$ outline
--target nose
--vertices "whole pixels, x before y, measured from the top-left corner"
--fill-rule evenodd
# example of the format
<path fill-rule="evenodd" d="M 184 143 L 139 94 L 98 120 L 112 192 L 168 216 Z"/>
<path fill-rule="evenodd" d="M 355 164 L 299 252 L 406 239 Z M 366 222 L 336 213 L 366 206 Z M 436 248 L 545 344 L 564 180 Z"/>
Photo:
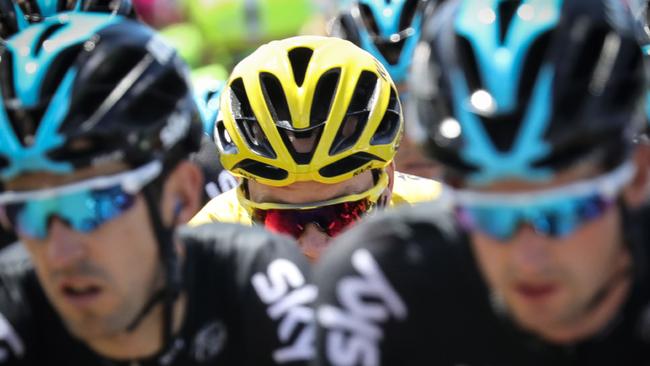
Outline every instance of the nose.
<path fill-rule="evenodd" d="M 55 217 L 50 223 L 46 244 L 47 258 L 53 270 L 67 267 L 82 259 L 85 254 L 85 248 L 79 234 L 73 230 L 62 220 Z"/>
<path fill-rule="evenodd" d="M 550 250 L 552 245 L 549 238 L 536 233 L 532 226 L 524 225 L 513 239 L 512 246 L 513 253 L 512 257 L 513 263 L 518 272 L 524 275 L 536 276 L 545 273 L 549 266 L 551 258 Z"/>
<path fill-rule="evenodd" d="M 304 231 L 301 236 L 297 239 L 300 247 L 304 255 L 312 262 L 316 261 L 326 247 L 331 238 L 314 224 L 307 224 Z"/>

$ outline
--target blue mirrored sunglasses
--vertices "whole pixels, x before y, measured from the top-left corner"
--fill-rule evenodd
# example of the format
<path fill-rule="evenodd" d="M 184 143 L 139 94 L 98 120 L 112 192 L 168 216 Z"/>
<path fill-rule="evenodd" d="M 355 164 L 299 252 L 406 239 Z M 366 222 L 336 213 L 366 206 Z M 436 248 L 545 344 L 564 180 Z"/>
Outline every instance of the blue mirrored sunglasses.
<path fill-rule="evenodd" d="M 61 219 L 74 230 L 84 233 L 89 233 L 105 223 L 120 216 L 131 208 L 135 202 L 137 193 L 147 184 L 156 178 L 162 169 L 162 163 L 154 161 L 139 168 L 129 171 L 110 176 L 95 178 L 60 187 L 35 191 L 17 192 L 7 192 L 0 195 L 0 206 L 4 212 L 5 219 L 19 235 L 41 240 L 45 239 L 48 235 L 51 220 L 55 217 Z"/>
<path fill-rule="evenodd" d="M 508 242 L 518 231 L 522 225 L 530 225 L 538 234 L 560 239 L 572 234 L 584 225 L 600 217 L 614 205 L 622 189 L 634 177 L 635 169 L 633 163 L 627 163 L 609 173 L 588 181 L 583 181 L 555 189 L 531 193 L 501 194 L 484 193 L 473 191 L 456 191 L 452 193 L 458 221 L 465 230 L 481 232 L 501 242 Z"/>

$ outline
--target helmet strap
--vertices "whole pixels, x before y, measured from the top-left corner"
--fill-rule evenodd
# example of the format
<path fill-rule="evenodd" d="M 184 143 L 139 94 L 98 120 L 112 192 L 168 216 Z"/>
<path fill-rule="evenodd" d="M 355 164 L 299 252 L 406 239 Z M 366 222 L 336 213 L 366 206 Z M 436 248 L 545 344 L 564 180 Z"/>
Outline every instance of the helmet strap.
<path fill-rule="evenodd" d="M 174 247 L 174 235 L 175 227 L 173 223 L 169 226 L 165 226 L 162 221 L 159 199 L 159 195 L 155 185 L 151 184 L 146 187 L 142 191 L 144 196 L 146 205 L 152 222 L 154 234 L 159 247 L 160 259 L 163 267 L 164 275 L 164 283 L 163 287 L 155 292 L 146 303 L 142 309 L 127 328 L 127 332 L 131 332 L 137 328 L 148 313 L 154 308 L 157 303 L 162 302 L 163 307 L 162 342 L 163 347 L 171 342 L 173 329 L 173 307 L 176 300 L 180 294 L 182 286 L 182 278 L 180 262 Z"/>

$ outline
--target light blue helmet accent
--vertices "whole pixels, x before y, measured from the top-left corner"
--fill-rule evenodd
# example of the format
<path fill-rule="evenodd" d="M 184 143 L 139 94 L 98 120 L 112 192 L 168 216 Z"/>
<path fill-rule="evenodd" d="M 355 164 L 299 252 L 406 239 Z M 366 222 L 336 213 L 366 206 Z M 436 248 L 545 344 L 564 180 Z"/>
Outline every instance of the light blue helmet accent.
<path fill-rule="evenodd" d="M 515 112 L 519 85 L 524 62 L 532 44 L 541 35 L 558 24 L 563 0 L 524 0 L 520 6 L 530 5 L 532 17 L 520 10 L 514 15 L 504 39 L 500 39 L 499 31 L 500 21 L 497 9 L 503 0 L 465 0 L 460 6 L 455 25 L 457 33 L 467 38 L 475 52 L 480 76 L 486 89 L 487 102 L 492 104 L 492 116 L 507 115 Z M 508 176 L 532 181 L 550 179 L 553 175 L 553 170 L 534 168 L 533 163 L 544 157 L 552 150 L 543 137 L 551 118 L 554 69 L 549 65 L 543 66 L 539 74 L 514 144 L 508 152 L 501 152 L 495 147 L 472 108 L 471 102 L 472 98 L 467 87 L 467 82 L 458 69 L 454 70 L 451 80 L 455 110 L 467 142 L 461 155 L 468 161 L 480 168 L 468 177 L 471 184 L 482 185 Z"/>
<path fill-rule="evenodd" d="M 455 26 L 457 32 L 467 38 L 475 51 L 480 75 L 489 93 L 496 103 L 496 114 L 505 114 L 513 112 L 516 104 L 519 83 L 525 59 L 534 41 L 541 35 L 556 26 L 560 16 L 562 0 L 525 0 L 520 7 L 528 5 L 532 16 L 529 20 L 529 15 L 520 10 L 513 18 L 510 24 L 505 38 L 502 43 L 499 34 L 499 26 L 500 22 L 498 9 L 499 5 L 503 0 L 467 0 L 461 4 Z"/>
<path fill-rule="evenodd" d="M 12 1 L 12 5 L 14 9 L 16 21 L 17 28 L 20 30 L 27 28 L 30 24 L 26 18 L 25 14 L 18 4 L 17 3 L 17 2 Z"/>
<path fill-rule="evenodd" d="M 117 21 L 118 17 L 102 14 L 77 14 L 73 23 L 69 23 L 67 15 L 63 14 L 46 20 L 29 28 L 13 37 L 6 44 L 6 52 L 10 53 L 13 61 L 13 82 L 16 94 L 14 104 L 20 108 L 32 108 L 44 102 L 39 99 L 45 77 L 53 61 L 64 51 L 75 45 L 82 45 L 93 34 Z M 38 124 L 32 145 L 26 146 L 17 138 L 5 108 L 0 108 L 0 154 L 9 160 L 9 166 L 0 172 L 2 179 L 9 179 L 27 171 L 50 171 L 56 173 L 70 173 L 73 169 L 71 164 L 52 161 L 48 156 L 49 152 L 65 144 L 65 140 L 57 131 L 68 114 L 73 87 L 77 72 L 74 67 L 67 71 L 48 104 L 46 111 Z M 54 27 L 60 27 L 50 36 L 46 42 L 40 43 L 44 33 L 50 31 Z M 0 95 L 0 106 L 6 106 L 5 96 Z"/>
<path fill-rule="evenodd" d="M 408 0 L 394 0 L 390 1 L 382 0 L 358 0 L 359 4 L 367 5 L 371 11 L 379 32 L 378 36 L 382 42 L 391 42 L 391 37 L 395 37 L 401 32 L 407 32 L 408 34 L 399 56 L 397 63 L 391 64 L 378 48 L 373 38 L 365 27 L 359 27 L 359 36 L 360 46 L 365 50 L 369 52 L 383 64 L 396 84 L 406 81 L 415 48 L 420 37 L 423 18 L 423 12 L 416 12 L 410 25 L 405 29 L 400 29 L 400 19 Z"/>
<path fill-rule="evenodd" d="M 480 120 L 471 110 L 466 102 L 470 96 L 464 79 L 459 70 L 455 70 L 451 76 L 454 102 L 454 107 L 467 140 L 466 148 L 462 152 L 463 158 L 479 167 L 479 171 L 470 175 L 468 179 L 472 184 L 483 185 L 505 177 L 520 178 L 527 180 L 544 180 L 552 178 L 554 172 L 549 169 L 532 169 L 532 163 L 545 156 L 551 151 L 551 146 L 544 142 L 543 137 L 551 114 L 553 69 L 547 65 L 541 70 L 529 105 L 523 119 L 521 129 L 511 150 L 505 153 L 498 151 L 484 129 Z"/>
<path fill-rule="evenodd" d="M 58 7 L 60 1 L 56 0 L 34 0 L 38 6 L 42 16 L 45 18 L 53 16 L 63 11 Z M 71 10 L 77 11 L 81 10 L 81 0 L 76 0 L 74 6 Z"/>
<path fill-rule="evenodd" d="M 204 133 L 211 137 L 213 136 L 215 123 L 220 110 L 220 106 L 219 102 L 221 93 L 225 84 L 221 81 L 212 79 L 206 82 L 202 81 L 197 82 L 194 89 L 195 98 L 203 122 L 204 130 L 203 128 Z"/>

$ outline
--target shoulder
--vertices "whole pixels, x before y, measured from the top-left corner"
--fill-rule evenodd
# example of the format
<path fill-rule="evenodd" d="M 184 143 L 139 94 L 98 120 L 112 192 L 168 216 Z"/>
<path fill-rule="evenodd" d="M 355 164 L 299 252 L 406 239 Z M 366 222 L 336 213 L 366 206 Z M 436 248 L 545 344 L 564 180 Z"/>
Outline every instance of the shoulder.
<path fill-rule="evenodd" d="M 452 216 L 433 202 L 416 207 L 388 211 L 361 223 L 337 239 L 330 250 L 317 265 L 314 272 L 314 279 L 319 289 L 317 304 L 318 344 L 318 358 L 338 365 L 349 359 L 366 364 L 395 364 L 408 353 L 411 361 L 418 360 L 417 364 L 431 364 L 427 350 L 427 345 L 443 343 L 442 335 L 451 337 L 466 312 L 462 309 L 485 294 L 482 284 L 475 274 L 465 236 L 457 231 Z M 353 344 L 363 345 L 354 349 Z"/>
<path fill-rule="evenodd" d="M 390 210 L 378 212 L 374 215 L 368 217 L 336 239 L 336 249 L 340 251 L 347 251 L 367 246 L 374 252 L 379 252 L 381 248 L 388 247 L 395 243 L 410 243 L 420 246 L 430 246 L 432 250 L 443 250 L 453 243 L 457 242 L 462 235 L 459 230 L 450 207 L 444 203 L 439 201 L 419 203 L 413 206 L 403 206 Z"/>
<path fill-rule="evenodd" d="M 296 243 L 286 236 L 276 235 L 257 227 L 250 227 L 227 223 L 212 223 L 193 227 L 184 227 L 179 230 L 179 234 L 186 246 L 192 247 L 203 258 L 218 262 L 223 266 L 229 268 L 237 268 L 237 272 L 242 275 L 267 268 L 272 263 L 277 262 L 288 263 L 302 271 L 306 272 L 308 267 L 306 260 L 300 252 Z"/>
<path fill-rule="evenodd" d="M 203 286 L 209 283 L 219 282 L 227 290 L 211 297 L 228 308 L 233 330 L 237 337 L 233 336 L 233 344 L 239 344 L 246 350 L 254 349 L 258 352 L 244 352 L 240 357 L 241 364 L 252 365 L 283 364 L 302 364 L 313 356 L 313 311 L 311 306 L 317 295 L 316 287 L 311 284 L 310 269 L 306 259 L 299 250 L 297 244 L 287 237 L 277 236 L 259 228 L 223 223 L 215 223 L 181 230 L 181 236 L 188 247 L 188 258 L 197 279 L 195 286 Z M 201 300 L 204 304 L 209 296 L 202 290 Z"/>
<path fill-rule="evenodd" d="M 346 361 L 354 360 L 355 364 L 397 364 L 407 358 L 412 364 L 434 364 L 442 358 L 441 353 L 431 352 L 431 346 L 435 345 L 452 353 L 448 345 L 459 346 L 453 340 L 465 339 L 469 342 L 466 329 L 473 324 L 491 324 L 484 328 L 492 330 L 493 320 L 488 303 L 488 292 L 473 261 L 467 237 L 456 228 L 453 215 L 433 202 L 414 207 L 405 207 L 385 212 L 358 225 L 338 238 L 314 270 L 314 280 L 319 289 L 316 318 L 318 327 L 317 358 L 326 364 L 354 364 Z"/>
<path fill-rule="evenodd" d="M 35 326 L 32 322 L 32 314 L 35 308 L 45 311 L 44 306 L 48 308 L 45 298 L 41 291 L 28 255 L 21 243 L 14 243 L 0 251 L 0 364 L 14 364 L 27 356 L 27 333 Z"/>
<path fill-rule="evenodd" d="M 391 201 L 391 205 L 411 204 L 439 199 L 442 193 L 442 185 L 437 181 L 403 173 L 395 172 L 394 177 L 393 195 Z"/>
<path fill-rule="evenodd" d="M 223 222 L 238 223 L 246 225 L 251 225 L 251 219 L 244 207 L 241 206 L 237 197 L 237 188 L 233 188 L 217 196 L 209 201 L 192 219 L 189 224 L 193 226 L 214 222 Z"/>
<path fill-rule="evenodd" d="M 468 255 L 467 240 L 464 234 L 458 229 L 453 216 L 447 208 L 437 202 L 431 202 L 410 207 L 406 206 L 382 212 L 363 221 L 336 239 L 316 268 L 315 277 L 323 287 L 335 286 L 334 282 L 350 274 L 356 275 L 368 268 L 368 264 L 398 281 L 419 281 L 420 277 L 428 277 L 439 274 L 444 275 L 446 271 L 456 272 L 457 261 L 466 261 Z"/>

